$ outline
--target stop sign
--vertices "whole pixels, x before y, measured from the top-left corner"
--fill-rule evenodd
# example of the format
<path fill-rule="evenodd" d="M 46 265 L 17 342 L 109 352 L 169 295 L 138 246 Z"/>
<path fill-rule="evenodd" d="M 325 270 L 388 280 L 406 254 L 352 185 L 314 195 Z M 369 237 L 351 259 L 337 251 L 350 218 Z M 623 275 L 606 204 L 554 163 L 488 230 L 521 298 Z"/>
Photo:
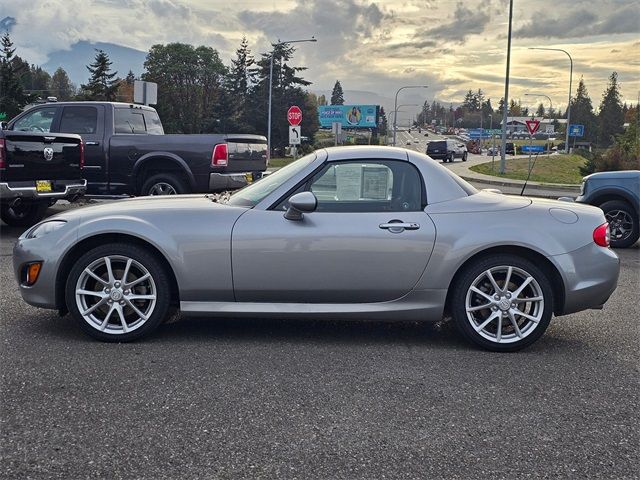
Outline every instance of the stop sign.
<path fill-rule="evenodd" d="M 302 113 L 301 109 L 297 106 L 294 105 L 289 108 L 287 114 L 287 118 L 290 125 L 295 126 L 300 125 L 300 124 L 302 120 Z"/>

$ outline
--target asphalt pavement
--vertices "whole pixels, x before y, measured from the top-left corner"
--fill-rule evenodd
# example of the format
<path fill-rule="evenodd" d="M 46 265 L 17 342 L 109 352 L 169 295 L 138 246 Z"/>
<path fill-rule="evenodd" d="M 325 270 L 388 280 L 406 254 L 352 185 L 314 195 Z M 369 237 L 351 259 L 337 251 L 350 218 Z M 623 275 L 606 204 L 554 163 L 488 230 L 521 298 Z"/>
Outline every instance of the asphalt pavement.
<path fill-rule="evenodd" d="M 464 479 L 489 478 L 637 478 L 639 461 L 639 335 L 640 247 L 618 251 L 623 263 L 619 287 L 604 308 L 556 318 L 543 338 L 525 351 L 512 354 L 485 353 L 465 343 L 448 321 L 437 324 L 379 322 L 180 319 L 164 325 L 148 340 L 130 344 L 104 344 L 89 339 L 66 317 L 28 306 L 21 299 L 11 271 L 11 248 L 20 231 L 3 227 L 0 244 L 1 334 L 0 479 L 72 479 L 95 478 L 175 479 L 210 478 L 354 479 L 411 478 Z"/>

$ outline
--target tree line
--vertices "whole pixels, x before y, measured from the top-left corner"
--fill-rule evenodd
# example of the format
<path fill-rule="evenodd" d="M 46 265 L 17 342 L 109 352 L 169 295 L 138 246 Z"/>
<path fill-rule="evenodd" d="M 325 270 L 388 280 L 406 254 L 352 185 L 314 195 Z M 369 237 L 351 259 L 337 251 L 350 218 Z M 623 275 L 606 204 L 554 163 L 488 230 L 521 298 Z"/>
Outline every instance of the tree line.
<path fill-rule="evenodd" d="M 210 47 L 176 43 L 153 45 L 147 54 L 141 79 L 158 83 L 158 102 L 156 106 L 167 133 L 251 133 L 267 135 L 267 126 L 270 66 L 273 59 L 272 94 L 272 146 L 282 148 L 288 144 L 288 125 L 285 114 L 291 105 L 297 105 L 303 110 L 302 135 L 312 138 L 319 127 L 317 111 L 318 98 L 305 89 L 312 83 L 302 77 L 306 67 L 294 65 L 295 48 L 286 44 L 276 44 L 271 52 L 261 53 L 257 59 L 252 54 L 247 41 L 244 37 L 229 65 L 225 65 L 217 51 Z M 106 52 L 97 49 L 94 61 L 87 66 L 89 77 L 88 82 L 77 87 L 73 85 L 64 69 L 60 68 L 52 75 L 16 55 L 8 33 L 2 37 L 0 56 L 0 110 L 10 118 L 21 112 L 24 106 L 41 98 L 55 96 L 61 101 L 70 100 L 133 101 L 133 84 L 136 79 L 131 71 L 123 79 L 111 68 L 112 63 Z"/>

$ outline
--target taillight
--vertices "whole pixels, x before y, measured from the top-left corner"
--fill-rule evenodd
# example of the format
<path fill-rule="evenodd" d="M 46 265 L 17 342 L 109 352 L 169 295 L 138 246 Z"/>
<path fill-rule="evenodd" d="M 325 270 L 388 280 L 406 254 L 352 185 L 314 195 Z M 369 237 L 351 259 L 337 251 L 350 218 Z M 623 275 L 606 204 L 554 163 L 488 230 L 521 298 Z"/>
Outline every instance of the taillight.
<path fill-rule="evenodd" d="M 79 165 L 80 163 L 80 169 L 83 169 L 85 164 L 85 146 L 83 141 L 81 141 L 80 144 L 80 160 Z"/>
<path fill-rule="evenodd" d="M 228 154 L 227 143 L 219 144 L 214 146 L 211 163 L 211 166 L 216 167 L 223 166 L 227 166 L 228 162 Z"/>
<path fill-rule="evenodd" d="M 596 244 L 602 247 L 609 247 L 610 243 L 610 232 L 608 223 L 604 223 L 596 228 L 593 233 L 593 239 Z"/>
<path fill-rule="evenodd" d="M 5 139 L 0 139 L 0 168 L 6 168 L 6 160 L 5 143 Z"/>

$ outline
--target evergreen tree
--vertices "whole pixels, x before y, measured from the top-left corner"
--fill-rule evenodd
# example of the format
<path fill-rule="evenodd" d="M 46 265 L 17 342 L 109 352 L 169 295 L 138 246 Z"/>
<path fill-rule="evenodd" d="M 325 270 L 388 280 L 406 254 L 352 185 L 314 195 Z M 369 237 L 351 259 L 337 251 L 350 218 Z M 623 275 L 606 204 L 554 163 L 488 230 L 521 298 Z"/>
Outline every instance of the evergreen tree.
<path fill-rule="evenodd" d="M 89 81 L 86 85 L 82 85 L 85 97 L 89 100 L 114 101 L 117 93 L 119 80 L 117 77 L 117 72 L 111 72 L 111 67 L 112 63 L 106 53 L 102 50 L 96 50 L 96 55 L 93 63 L 86 67 L 91 75 Z"/>
<path fill-rule="evenodd" d="M 327 104 L 326 96 L 324 95 L 320 95 L 318 98 L 318 106 L 326 106 Z"/>
<path fill-rule="evenodd" d="M 611 144 L 614 140 L 614 136 L 623 132 L 624 117 L 619 86 L 617 78 L 617 72 L 613 72 L 609 78 L 609 84 L 604 92 L 598 115 L 598 140 L 600 145 L 607 146 Z"/>
<path fill-rule="evenodd" d="M 227 102 L 226 108 L 229 112 L 229 124 L 227 131 L 234 129 L 238 131 L 247 132 L 251 131 L 251 122 L 248 104 L 248 97 L 250 93 L 250 89 L 255 81 L 255 73 L 254 68 L 255 62 L 254 58 L 251 54 L 246 37 L 243 37 L 240 46 L 236 51 L 236 58 L 232 59 L 226 83 L 226 93 L 228 94 L 223 100 Z"/>
<path fill-rule="evenodd" d="M 585 85 L 583 77 L 581 78 L 578 85 L 575 97 L 571 101 L 571 124 L 582 124 L 585 128 L 585 132 L 583 140 L 588 141 L 596 141 L 597 135 L 597 119 L 593 111 L 592 101 L 591 100 Z"/>
<path fill-rule="evenodd" d="M 59 101 L 66 101 L 71 100 L 75 93 L 75 89 L 68 76 L 67 72 L 61 67 L 59 67 L 52 76 L 49 84 L 49 88 L 52 94 L 57 97 Z"/>
<path fill-rule="evenodd" d="M 504 98 L 501 98 L 499 101 L 497 112 L 501 118 L 501 121 L 504 112 L 505 104 Z"/>
<path fill-rule="evenodd" d="M 343 90 L 341 84 L 339 80 L 337 80 L 333 88 L 332 94 L 331 97 L 331 105 L 343 105 L 344 103 L 344 95 Z"/>
<path fill-rule="evenodd" d="M 126 77 L 125 78 L 125 82 L 129 85 L 133 85 L 136 79 L 134 74 L 130 69 Z"/>
<path fill-rule="evenodd" d="M 538 106 L 535 114 L 537 118 L 538 117 L 544 117 L 545 115 L 545 108 L 543 103 L 541 101 Z"/>
<path fill-rule="evenodd" d="M 2 37 L 1 41 L 0 62 L 0 113 L 4 113 L 7 119 L 11 119 L 23 110 L 22 109 L 29 101 L 29 97 L 25 93 L 23 88 L 16 74 L 12 60 L 14 56 L 15 50 L 7 32 Z"/>
<path fill-rule="evenodd" d="M 307 67 L 295 67 L 288 64 L 296 49 L 289 44 L 276 44 L 271 52 L 262 54 L 253 71 L 256 80 L 252 88 L 249 98 L 249 107 L 252 129 L 256 133 L 267 134 L 267 122 L 269 87 L 270 63 L 273 54 L 272 116 L 272 148 L 282 148 L 288 144 L 288 126 L 286 120 L 286 112 L 290 106 L 297 105 L 303 108 L 307 103 L 307 93 L 301 88 L 311 84 L 298 75 Z M 311 118 L 318 115 L 316 111 L 307 112 L 303 111 L 302 135 L 312 138 L 315 133 L 314 122 L 317 123 L 317 118 Z"/>

